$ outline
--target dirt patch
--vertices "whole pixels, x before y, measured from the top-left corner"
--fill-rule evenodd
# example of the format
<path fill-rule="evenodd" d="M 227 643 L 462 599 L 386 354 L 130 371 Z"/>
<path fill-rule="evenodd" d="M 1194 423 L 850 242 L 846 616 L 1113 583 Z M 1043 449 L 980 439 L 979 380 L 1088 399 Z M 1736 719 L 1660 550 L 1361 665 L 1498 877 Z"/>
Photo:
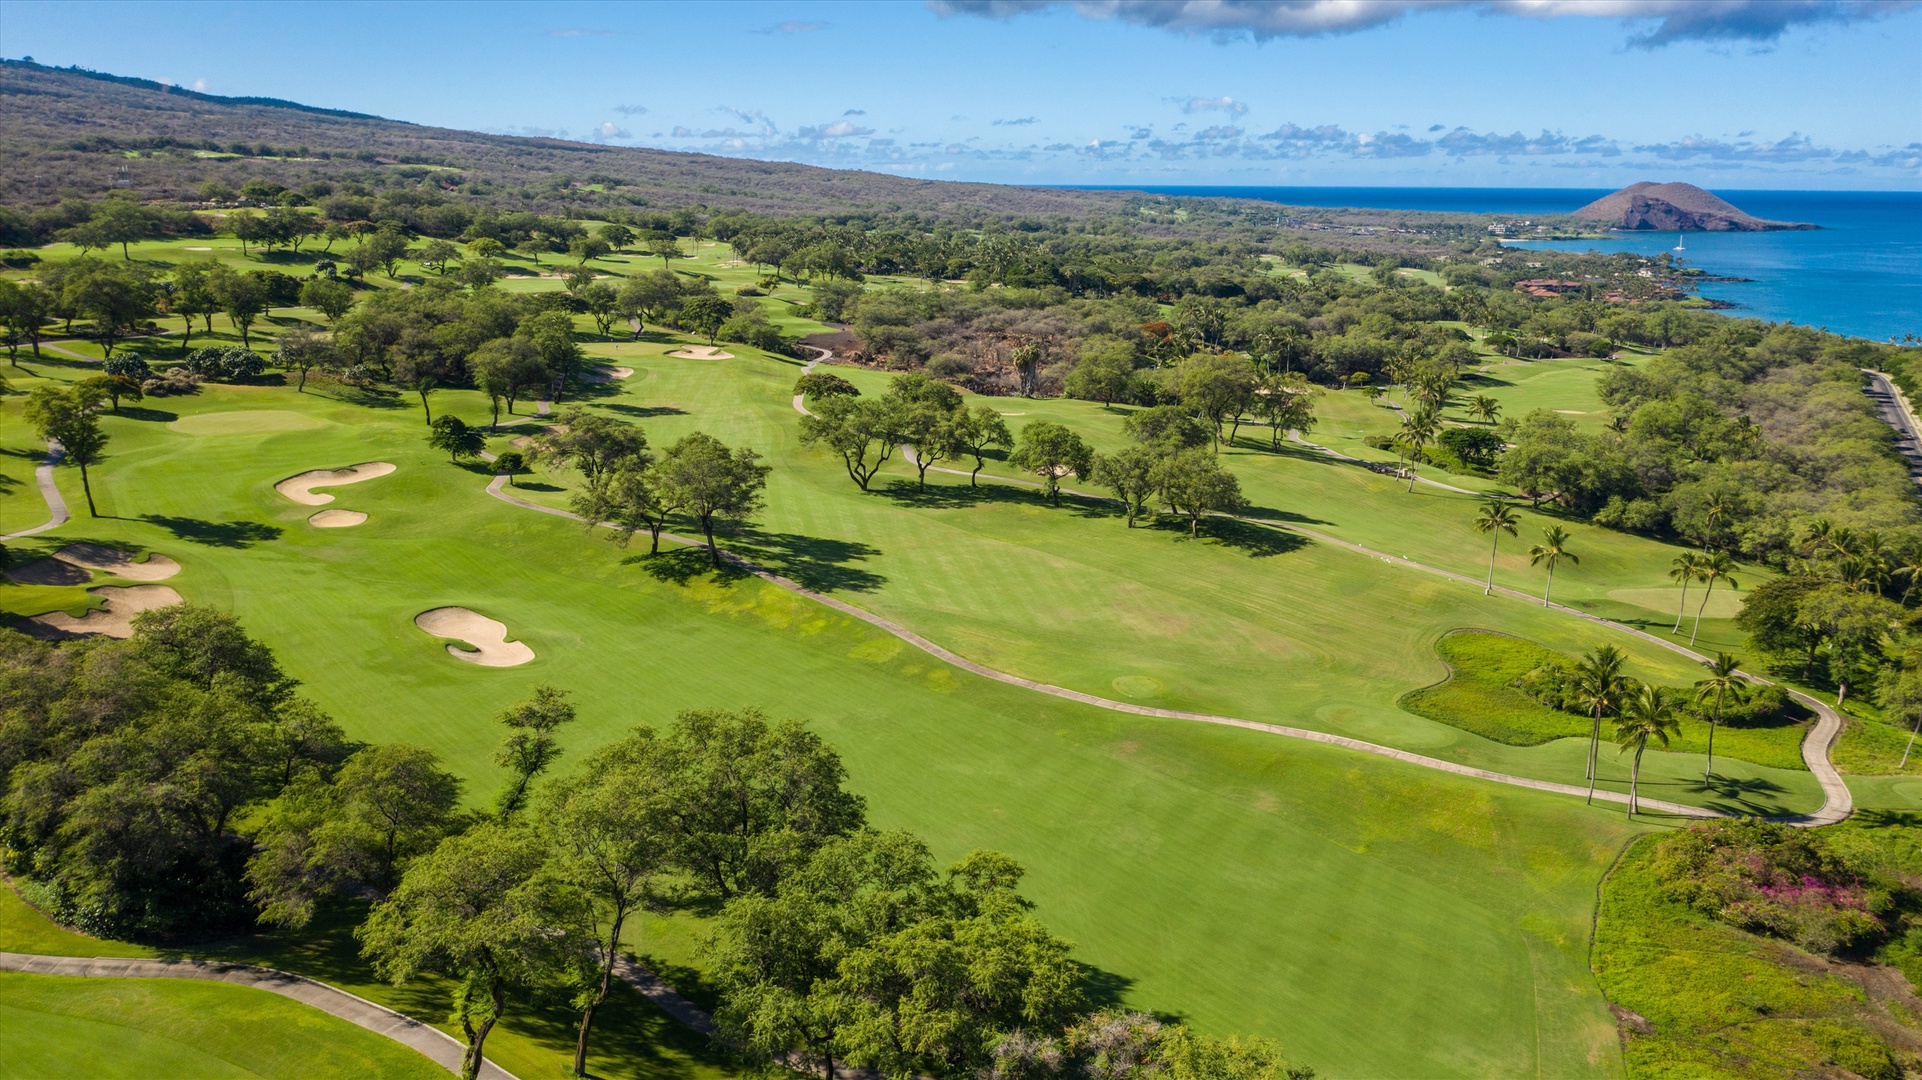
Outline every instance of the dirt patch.
<path fill-rule="evenodd" d="M 666 354 L 671 357 L 700 360 L 722 360 L 734 358 L 732 354 L 711 346 L 690 346 L 679 350 L 672 351 Z"/>
<path fill-rule="evenodd" d="M 308 523 L 317 528 L 340 528 L 357 526 L 364 523 L 369 517 L 363 512 L 334 509 L 327 509 L 314 514 L 308 519 Z"/>
<path fill-rule="evenodd" d="M 446 647 L 450 655 L 468 662 L 491 667 L 509 667 L 526 663 L 536 658 L 533 650 L 522 642 L 506 640 L 507 630 L 505 624 L 461 607 L 441 607 L 424 612 L 414 617 L 416 626 L 430 635 L 464 641 L 474 648 L 470 651 L 451 644 Z"/>
<path fill-rule="evenodd" d="M 384 462 L 368 462 L 337 470 L 314 470 L 302 473 L 279 482 L 275 486 L 276 491 L 293 501 L 302 505 L 319 506 L 334 501 L 333 494 L 316 494 L 314 489 L 355 483 L 387 475 L 395 471 L 397 466 Z"/>
<path fill-rule="evenodd" d="M 88 591 L 103 600 L 103 606 L 76 619 L 63 612 L 53 612 L 33 617 L 21 623 L 19 629 L 32 636 L 50 639 L 59 639 L 91 634 L 122 638 L 131 637 L 133 617 L 141 612 L 180 604 L 184 599 L 171 587 L 159 585 L 137 585 L 133 586 L 102 586 Z"/>
<path fill-rule="evenodd" d="M 157 553 L 150 553 L 144 561 L 135 561 L 132 553 L 91 543 L 80 543 L 64 547 L 55 553 L 54 558 L 81 568 L 98 571 L 129 580 L 148 582 L 165 580 L 179 574 L 181 567 L 174 559 Z"/>

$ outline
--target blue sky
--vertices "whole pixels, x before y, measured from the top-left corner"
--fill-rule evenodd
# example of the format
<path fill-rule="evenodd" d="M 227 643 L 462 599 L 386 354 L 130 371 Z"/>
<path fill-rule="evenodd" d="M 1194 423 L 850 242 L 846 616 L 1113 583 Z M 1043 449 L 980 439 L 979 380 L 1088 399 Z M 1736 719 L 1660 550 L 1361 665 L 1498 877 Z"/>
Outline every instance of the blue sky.
<path fill-rule="evenodd" d="M 1142 0 L 676 4 L 552 3 L 56 3 L 8 0 L 0 14 L 0 54 L 174 82 L 219 94 L 272 96 L 448 127 L 791 160 L 925 177 L 1032 183 L 1611 187 L 1642 179 L 1684 180 L 1719 188 L 1907 189 L 1922 188 L 1922 5 L 1850 0 L 1376 0 Z"/>

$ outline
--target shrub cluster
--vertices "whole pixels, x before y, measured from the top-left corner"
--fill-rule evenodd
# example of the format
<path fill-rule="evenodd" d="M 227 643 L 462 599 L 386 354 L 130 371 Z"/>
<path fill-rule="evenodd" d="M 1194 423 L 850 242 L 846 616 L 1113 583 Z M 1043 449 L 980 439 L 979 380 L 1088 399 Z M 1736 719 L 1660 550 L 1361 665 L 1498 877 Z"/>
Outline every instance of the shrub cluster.
<path fill-rule="evenodd" d="M 1668 896 L 1741 929 L 1788 939 L 1808 951 L 1826 954 L 1858 951 L 1875 946 L 1888 933 L 1901 886 L 1869 869 L 1855 867 L 1834 851 L 1818 833 L 1774 823 L 1753 819 L 1698 824 L 1658 843 L 1654 866 Z"/>
<path fill-rule="evenodd" d="M 188 356 L 184 362 L 186 370 L 203 378 L 227 380 L 237 380 L 257 377 L 266 371 L 266 361 L 257 354 L 243 347 L 210 347 L 197 350 Z"/>

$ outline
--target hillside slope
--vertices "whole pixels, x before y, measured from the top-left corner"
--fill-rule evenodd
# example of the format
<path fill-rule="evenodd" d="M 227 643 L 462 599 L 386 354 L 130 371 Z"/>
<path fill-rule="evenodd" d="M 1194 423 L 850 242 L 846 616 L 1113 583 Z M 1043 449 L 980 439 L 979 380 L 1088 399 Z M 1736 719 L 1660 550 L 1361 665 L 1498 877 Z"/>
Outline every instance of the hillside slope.
<path fill-rule="evenodd" d="M 288 187 L 376 168 L 428 167 L 453 170 L 522 191 L 530 209 L 555 209 L 567 204 L 671 207 L 725 204 L 771 214 L 904 209 L 946 216 L 1084 216 L 1111 211 L 1141 197 L 1138 193 L 1076 191 L 913 179 L 882 174 L 661 150 L 482 134 L 420 125 L 271 99 L 218 97 L 149 81 L 0 60 L 0 203 L 17 206 L 47 205 L 69 195 L 93 196 L 120 183 L 151 199 L 192 199 L 211 172 L 228 183 L 260 174 Z"/>
<path fill-rule="evenodd" d="M 1716 195 L 1694 185 L 1685 183 L 1655 183 L 1646 181 L 1634 184 L 1595 201 L 1573 212 L 1574 218 L 1601 222 L 1618 229 L 1656 231 L 1757 231 L 1811 229 L 1812 225 L 1772 221 L 1756 218 Z"/>

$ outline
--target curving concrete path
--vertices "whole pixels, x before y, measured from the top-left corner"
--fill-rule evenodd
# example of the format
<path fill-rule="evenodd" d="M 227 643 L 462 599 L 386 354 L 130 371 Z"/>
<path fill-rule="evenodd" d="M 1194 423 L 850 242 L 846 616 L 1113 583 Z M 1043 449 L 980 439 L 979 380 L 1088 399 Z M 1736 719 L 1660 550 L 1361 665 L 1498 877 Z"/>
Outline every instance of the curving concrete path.
<path fill-rule="evenodd" d="M 279 970 L 242 964 L 189 960 L 47 956 L 0 952 L 0 971 L 79 977 L 128 978 L 184 978 L 226 982 L 267 991 L 302 1003 L 408 1046 L 458 1075 L 465 1047 L 459 1040 L 431 1026 L 327 984 Z M 479 1075 L 486 1080 L 517 1080 L 513 1075 L 485 1058 Z"/>
<path fill-rule="evenodd" d="M 67 522 L 71 517 L 54 477 L 54 468 L 61 459 L 64 453 L 57 443 L 50 441 L 48 454 L 44 461 L 35 470 L 35 482 L 49 510 L 50 520 L 40 525 L 0 536 L 0 542 L 23 538 L 52 530 Z"/>

